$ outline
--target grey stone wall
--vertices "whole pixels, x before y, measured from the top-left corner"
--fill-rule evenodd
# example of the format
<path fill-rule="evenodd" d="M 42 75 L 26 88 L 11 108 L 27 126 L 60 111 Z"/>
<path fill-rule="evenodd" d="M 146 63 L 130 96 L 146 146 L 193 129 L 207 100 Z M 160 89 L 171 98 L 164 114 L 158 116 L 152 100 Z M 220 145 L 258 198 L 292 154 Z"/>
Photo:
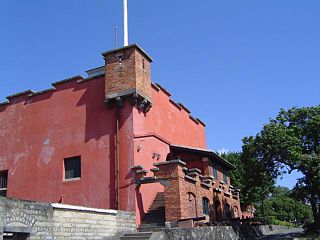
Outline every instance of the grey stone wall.
<path fill-rule="evenodd" d="M 3 232 L 12 232 L 29 233 L 28 239 L 33 240 L 78 239 L 76 240 L 85 239 L 110 239 L 125 232 L 132 232 L 136 231 L 135 218 L 135 214 L 130 212 L 117 211 L 113 210 L 85 208 L 80 207 L 57 204 L 42 203 L 29 201 L 22 201 L 0 197 L 0 240 L 2 240 L 2 236 Z"/>
<path fill-rule="evenodd" d="M 213 226 L 209 227 L 187 228 L 179 228 L 165 229 L 161 235 L 149 238 L 153 240 L 159 239 L 166 240 L 186 240 L 184 239 L 193 240 L 198 240 L 200 239 L 205 240 L 209 240 L 213 239 L 218 240 L 246 240 L 259 239 L 265 234 L 276 229 L 283 229 L 283 227 L 264 225 L 260 226 L 238 225 L 235 224 L 234 226 Z"/>

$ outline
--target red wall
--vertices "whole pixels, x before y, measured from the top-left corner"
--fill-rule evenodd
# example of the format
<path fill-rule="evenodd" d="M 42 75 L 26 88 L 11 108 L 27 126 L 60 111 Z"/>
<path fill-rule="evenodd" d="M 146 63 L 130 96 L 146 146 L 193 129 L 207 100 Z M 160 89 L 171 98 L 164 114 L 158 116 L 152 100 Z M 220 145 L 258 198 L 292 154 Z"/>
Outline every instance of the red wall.
<path fill-rule="evenodd" d="M 113 208 L 115 204 L 114 176 L 109 173 L 114 171 L 114 156 L 115 112 L 107 109 L 104 103 L 104 77 L 76 84 L 76 80 L 56 86 L 56 90 L 32 97 L 23 96 L 19 98 L 10 99 L 13 103 L 0 107 L 0 170 L 9 169 L 8 184 L 8 196 L 23 199 L 42 201 L 58 202 L 63 194 L 65 203 L 101 208 Z M 81 155 L 82 173 L 80 180 L 65 182 L 64 177 L 63 158 Z"/>
<path fill-rule="evenodd" d="M 134 135 L 153 134 L 157 134 L 169 142 L 179 145 L 184 145 L 192 147 L 206 148 L 205 128 L 202 124 L 198 124 L 191 120 L 189 113 L 182 108 L 180 109 L 171 102 L 169 96 L 161 90 L 158 91 L 153 88 L 152 95 L 153 106 L 149 112 L 145 114 L 140 112 L 136 108 L 133 110 L 134 124 Z"/>
<path fill-rule="evenodd" d="M 105 77 L 100 78 L 79 82 L 80 78 L 65 82 L 55 86 L 55 90 L 30 97 L 25 95 L 11 99 L 10 105 L 0 106 L 0 171 L 9 169 L 8 186 L 8 197 L 48 202 L 59 202 L 63 196 L 64 203 L 99 208 L 117 208 L 115 152 L 116 115 L 116 108 L 108 109 L 104 102 L 105 98 L 104 93 Z M 147 212 L 157 193 L 163 191 L 163 187 L 159 183 L 144 185 L 137 191 L 131 166 L 142 165 L 152 175 L 150 171 L 154 162 L 165 161 L 170 150 L 169 143 L 206 148 L 205 129 L 203 125 L 192 120 L 186 110 L 175 105 L 171 102 L 169 96 L 163 90 L 152 87 L 152 94 L 153 106 L 148 113 L 141 113 L 126 100 L 119 113 L 120 132 L 120 209 L 137 211 L 137 223 L 140 223 L 140 216 Z M 81 180 L 64 181 L 63 159 L 74 156 L 81 156 Z"/>
<path fill-rule="evenodd" d="M 150 111 L 146 114 L 141 112 L 135 108 L 133 110 L 133 130 L 135 138 L 134 155 L 134 165 L 141 165 L 148 171 L 147 176 L 153 176 L 153 173 L 149 170 L 154 167 L 152 163 L 166 161 L 167 156 L 170 152 L 169 144 L 171 143 L 194 147 L 204 148 L 206 147 L 205 128 L 201 123 L 197 123 L 190 119 L 188 112 L 182 108 L 176 107 L 170 100 L 170 96 L 160 89 L 152 88 L 152 101 L 153 105 Z M 155 183 L 153 184 L 147 184 L 143 185 L 137 190 L 136 201 L 137 224 L 140 224 L 141 218 L 148 210 L 158 192 L 164 192 L 164 187 L 159 183 Z M 155 154 L 159 154 L 155 158 Z"/>

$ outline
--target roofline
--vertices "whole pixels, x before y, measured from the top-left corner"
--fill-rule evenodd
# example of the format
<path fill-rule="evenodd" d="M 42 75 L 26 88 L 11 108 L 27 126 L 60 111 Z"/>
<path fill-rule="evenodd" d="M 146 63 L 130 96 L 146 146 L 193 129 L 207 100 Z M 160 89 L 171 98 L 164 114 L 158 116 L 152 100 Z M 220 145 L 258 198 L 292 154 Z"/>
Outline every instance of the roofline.
<path fill-rule="evenodd" d="M 211 157 L 215 157 L 217 159 L 223 164 L 227 166 L 232 169 L 234 169 L 237 167 L 225 159 L 223 158 L 213 151 L 208 149 L 198 148 L 186 146 L 180 145 L 170 144 L 170 148 L 173 148 L 182 150 L 190 152 L 199 153 L 203 155 Z"/>
<path fill-rule="evenodd" d="M 146 51 L 145 51 L 137 44 L 133 44 L 120 48 L 114 49 L 107 51 L 103 52 L 102 54 L 105 58 L 105 55 L 118 52 L 128 49 L 133 48 L 135 48 L 141 53 L 151 62 L 153 62 L 153 60 L 150 56 L 150 55 L 147 54 Z"/>

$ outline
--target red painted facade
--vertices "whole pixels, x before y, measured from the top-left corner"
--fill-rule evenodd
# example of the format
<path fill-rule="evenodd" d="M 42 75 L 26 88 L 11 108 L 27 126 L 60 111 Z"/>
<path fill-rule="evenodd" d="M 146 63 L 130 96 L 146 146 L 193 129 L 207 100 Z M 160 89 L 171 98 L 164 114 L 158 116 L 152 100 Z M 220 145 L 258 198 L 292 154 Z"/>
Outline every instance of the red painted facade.
<path fill-rule="evenodd" d="M 76 77 L 55 83 L 52 89 L 37 93 L 29 91 L 8 97 L 8 102 L 0 105 L 0 173 L 8 170 L 7 197 L 48 202 L 57 202 L 99 208 L 117 208 L 137 212 L 137 225 L 148 211 L 158 193 L 167 191 L 165 186 L 155 178 L 158 173 L 150 171 L 158 163 L 173 159 L 177 156 L 185 162 L 187 168 L 198 168 L 202 175 L 212 175 L 212 169 L 202 160 L 209 154 L 200 150 L 191 152 L 174 149 L 175 145 L 187 146 L 191 149 L 206 149 L 205 126 L 199 119 L 193 118 L 186 107 L 171 100 L 168 92 L 162 86 L 151 83 L 150 72 L 151 58 L 137 46 L 133 46 L 104 53 L 106 61 L 105 71 L 86 79 Z M 81 178 L 64 180 L 64 158 L 81 156 Z M 222 170 L 226 163 L 217 162 L 218 178 L 222 179 Z M 136 184 L 148 176 L 154 181 L 144 184 Z M 209 193 L 208 197 L 213 198 L 213 189 L 205 190 L 203 194 Z M 219 188 L 219 182 L 214 183 L 212 187 Z M 229 183 L 226 183 L 225 191 L 229 191 Z M 133 166 L 140 166 L 141 171 L 137 171 Z M 239 200 L 234 200 L 237 205 L 240 210 Z M 169 215 L 165 217 L 171 219 Z"/>

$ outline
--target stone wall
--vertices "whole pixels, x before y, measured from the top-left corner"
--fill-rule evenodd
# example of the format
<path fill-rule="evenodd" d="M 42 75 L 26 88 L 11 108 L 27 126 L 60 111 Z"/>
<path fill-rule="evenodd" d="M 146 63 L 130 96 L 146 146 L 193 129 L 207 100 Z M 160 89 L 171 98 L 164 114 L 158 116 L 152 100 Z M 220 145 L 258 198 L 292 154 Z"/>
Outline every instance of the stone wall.
<path fill-rule="evenodd" d="M 273 231 L 277 229 L 285 229 L 281 226 L 267 225 L 258 226 L 240 225 L 235 225 L 233 226 L 213 226 L 209 227 L 189 228 L 178 228 L 166 229 L 160 233 L 156 233 L 151 236 L 150 240 L 159 240 L 157 239 L 172 240 L 186 239 L 193 240 L 209 240 L 213 239 L 218 240 L 246 240 L 259 239 L 265 234 Z"/>
<path fill-rule="evenodd" d="M 80 239 L 112 239 L 118 235 L 125 232 L 136 232 L 135 217 L 134 213 L 114 210 L 87 208 L 82 207 L 59 204 L 42 203 L 29 201 L 23 201 L 0 197 L 0 240 L 3 239 L 3 232 L 18 233 L 26 233 L 29 240 Z"/>

